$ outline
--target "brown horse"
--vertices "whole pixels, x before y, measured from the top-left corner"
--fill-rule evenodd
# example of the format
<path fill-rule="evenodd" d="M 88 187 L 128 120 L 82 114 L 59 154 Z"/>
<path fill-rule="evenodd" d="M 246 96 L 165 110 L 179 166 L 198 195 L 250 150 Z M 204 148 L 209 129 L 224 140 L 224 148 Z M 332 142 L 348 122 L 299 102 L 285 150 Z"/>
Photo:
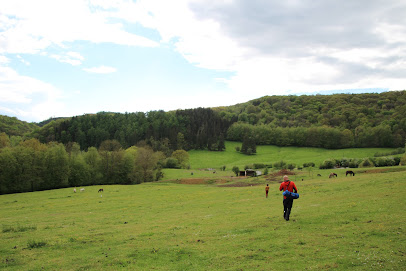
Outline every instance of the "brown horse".
<path fill-rule="evenodd" d="M 331 173 L 329 176 L 329 178 L 337 177 L 337 174 L 335 173 Z"/>
<path fill-rule="evenodd" d="M 355 176 L 355 173 L 352 171 L 346 171 L 346 176 L 349 174 L 353 176 Z"/>

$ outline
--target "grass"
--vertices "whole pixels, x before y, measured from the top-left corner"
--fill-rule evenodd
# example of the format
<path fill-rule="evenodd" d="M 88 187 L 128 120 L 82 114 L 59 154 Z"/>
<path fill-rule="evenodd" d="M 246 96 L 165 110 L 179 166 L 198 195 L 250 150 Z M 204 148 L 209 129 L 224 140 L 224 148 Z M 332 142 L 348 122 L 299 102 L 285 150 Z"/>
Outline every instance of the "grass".
<path fill-rule="evenodd" d="M 187 185 L 163 182 L 129 186 L 110 185 L 104 187 L 103 197 L 97 192 L 100 187 L 88 187 L 85 192 L 73 193 L 72 189 L 65 189 L 0 196 L 0 214 L 3 230 L 0 234 L 0 269 L 9 270 L 239 270 L 405 270 L 405 213 L 406 201 L 404 197 L 406 180 L 405 167 L 397 167 L 396 170 L 377 173 L 360 171 L 353 177 L 346 177 L 341 171 L 334 180 L 327 177 L 329 171 L 319 171 L 323 177 L 312 177 L 303 172 L 295 179 L 301 198 L 294 201 L 290 222 L 284 221 L 282 215 L 282 196 L 277 182 L 271 182 L 269 198 L 265 198 L 264 185 L 241 187 L 221 187 L 215 184 Z M 266 180 L 258 177 L 257 181 L 265 184 Z M 3 231 L 9 228 L 17 229 Z"/>
<path fill-rule="evenodd" d="M 280 147 L 268 145 L 266 146 L 257 146 L 257 154 L 253 155 L 245 155 L 235 151 L 235 147 L 241 147 L 241 142 L 226 141 L 226 150 L 222 152 L 209 151 L 205 150 L 193 150 L 189 151 L 190 159 L 190 169 L 163 169 L 164 180 L 173 180 L 187 178 L 220 178 L 233 176 L 235 175 L 232 171 L 233 166 L 238 166 L 241 171 L 247 165 L 251 165 L 255 163 L 272 164 L 282 160 L 288 163 L 294 163 L 299 167 L 306 163 L 311 162 L 315 163 L 316 168 L 312 170 L 311 174 L 318 175 L 318 167 L 324 160 L 332 158 L 338 159 L 345 158 L 360 158 L 373 157 L 376 152 L 389 152 L 395 150 L 390 148 L 359 148 L 332 150 L 318 148 L 292 147 Z M 226 171 L 220 171 L 221 166 L 226 166 Z M 212 170 L 206 170 L 210 168 L 216 171 L 214 175 Z"/>
<path fill-rule="evenodd" d="M 288 163 L 294 163 L 299 166 L 303 166 L 303 163 L 314 162 L 317 168 L 324 160 L 332 158 L 338 159 L 345 158 L 359 158 L 374 157 L 375 152 L 389 152 L 396 149 L 390 148 L 358 148 L 331 150 L 327 149 L 304 147 L 280 147 L 271 145 L 261 146 L 257 146 L 257 154 L 251 156 L 242 154 L 236 151 L 234 147 L 241 147 L 241 142 L 226 141 L 226 150 L 222 152 L 211 152 L 204 150 L 193 150 L 189 151 L 191 168 L 195 169 L 212 168 L 219 168 L 224 165 L 230 170 L 234 165 L 242 168 L 246 165 L 257 163 L 272 164 L 282 160 Z"/>

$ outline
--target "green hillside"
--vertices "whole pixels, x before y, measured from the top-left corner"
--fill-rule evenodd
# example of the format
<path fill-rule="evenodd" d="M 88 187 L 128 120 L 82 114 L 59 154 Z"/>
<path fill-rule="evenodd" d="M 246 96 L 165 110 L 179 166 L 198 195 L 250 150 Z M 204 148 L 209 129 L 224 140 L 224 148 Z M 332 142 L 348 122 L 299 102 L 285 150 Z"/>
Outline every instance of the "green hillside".
<path fill-rule="evenodd" d="M 21 121 L 14 117 L 10 117 L 2 115 L 0 115 L 0 133 L 4 132 L 5 133 L 10 136 L 22 136 L 35 130 L 35 129 L 39 127 L 34 123 L 30 123 L 23 121 Z"/>

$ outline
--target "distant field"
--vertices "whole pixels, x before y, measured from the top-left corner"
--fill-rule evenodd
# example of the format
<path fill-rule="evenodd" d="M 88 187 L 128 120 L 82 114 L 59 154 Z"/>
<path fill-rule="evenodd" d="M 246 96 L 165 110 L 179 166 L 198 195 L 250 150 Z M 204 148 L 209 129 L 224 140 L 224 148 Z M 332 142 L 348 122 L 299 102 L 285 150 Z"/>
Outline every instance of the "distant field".
<path fill-rule="evenodd" d="M 380 171 L 358 171 L 355 177 L 346 177 L 340 173 L 338 178 L 316 177 L 296 181 L 301 199 L 295 200 L 290 222 L 285 222 L 282 217 L 282 197 L 278 189 L 280 183 L 272 182 L 270 196 L 266 200 L 263 186 L 230 187 L 213 185 L 186 185 L 162 182 L 128 186 L 113 185 L 104 187 L 103 197 L 97 192 L 100 186 L 86 187 L 84 192 L 74 194 L 71 188 L 48 191 L 5 195 L 0 195 L 0 269 L 7 270 L 287 270 L 406 270 L 405 249 L 406 167 L 398 167 Z M 249 178 L 240 182 L 254 182 L 255 178 Z"/>
<path fill-rule="evenodd" d="M 222 152 L 211 152 L 203 150 L 195 150 L 189 151 L 190 157 L 190 164 L 192 169 L 207 168 L 218 168 L 224 165 L 230 169 L 234 166 L 242 168 L 246 165 L 254 163 L 259 163 L 272 164 L 282 160 L 288 163 L 294 163 L 301 166 L 305 163 L 310 162 L 314 162 L 317 167 L 325 160 L 331 158 L 341 159 L 342 158 L 358 158 L 373 157 L 376 152 L 388 152 L 395 149 L 389 148 L 358 148 L 333 150 L 317 148 L 299 147 L 292 147 L 262 146 L 257 146 L 257 154 L 249 156 L 236 152 L 235 147 L 241 147 L 241 142 L 234 142 L 228 141 L 226 144 L 226 150 Z"/>

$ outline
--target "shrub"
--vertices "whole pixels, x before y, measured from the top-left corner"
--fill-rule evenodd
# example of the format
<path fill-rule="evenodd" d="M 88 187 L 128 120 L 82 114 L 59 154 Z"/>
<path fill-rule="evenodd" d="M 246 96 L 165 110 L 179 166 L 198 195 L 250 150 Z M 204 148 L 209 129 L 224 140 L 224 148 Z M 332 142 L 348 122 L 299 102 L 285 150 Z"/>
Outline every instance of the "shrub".
<path fill-rule="evenodd" d="M 28 240 L 27 247 L 32 249 L 33 248 L 39 248 L 45 246 L 47 243 L 43 241 L 39 241 L 39 242 L 31 240 L 29 242 Z"/>
<path fill-rule="evenodd" d="M 400 158 L 400 164 L 402 165 L 406 165 L 406 154 L 404 155 Z"/>
<path fill-rule="evenodd" d="M 292 170 L 297 166 L 293 163 L 291 163 L 287 165 L 287 168 L 290 170 Z"/>
<path fill-rule="evenodd" d="M 340 164 L 341 167 L 349 167 L 350 160 L 346 158 L 342 158 L 339 164 Z"/>
<path fill-rule="evenodd" d="M 305 163 L 304 162 L 303 167 L 307 168 L 305 167 L 315 167 L 315 163 L 311 162 L 307 163 Z"/>
<path fill-rule="evenodd" d="M 273 165 L 274 168 L 279 169 L 286 169 L 287 167 L 286 161 L 285 163 L 282 159 L 280 162 L 275 162 Z"/>
<path fill-rule="evenodd" d="M 329 159 L 324 161 L 322 162 L 324 163 L 320 164 L 319 168 L 322 169 L 330 169 L 334 168 L 336 164 L 336 160 L 334 159 Z"/>
<path fill-rule="evenodd" d="M 237 177 L 239 175 L 239 171 L 240 171 L 238 167 L 236 166 L 235 165 L 232 169 L 232 170 L 236 175 Z"/>
<path fill-rule="evenodd" d="M 166 159 L 165 166 L 167 168 L 179 168 L 178 161 L 176 158 L 170 157 Z"/>
<path fill-rule="evenodd" d="M 351 168 L 358 168 L 360 162 L 356 159 L 351 159 L 348 166 Z"/>
<path fill-rule="evenodd" d="M 359 165 L 359 167 L 374 167 L 374 163 L 368 158 L 364 159 Z"/>
<path fill-rule="evenodd" d="M 253 166 L 254 169 L 258 169 L 265 168 L 265 164 L 261 163 L 254 163 Z"/>

